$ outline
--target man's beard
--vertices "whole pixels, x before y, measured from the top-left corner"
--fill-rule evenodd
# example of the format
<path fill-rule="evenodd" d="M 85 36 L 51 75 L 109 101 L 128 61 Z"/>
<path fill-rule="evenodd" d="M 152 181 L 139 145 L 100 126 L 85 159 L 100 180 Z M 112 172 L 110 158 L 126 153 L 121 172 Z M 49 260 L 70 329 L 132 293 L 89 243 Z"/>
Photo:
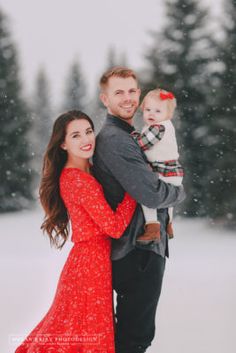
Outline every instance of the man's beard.
<path fill-rule="evenodd" d="M 126 115 L 127 114 L 122 114 L 122 110 L 119 115 L 119 111 L 118 113 L 118 117 L 119 117 L 124 120 L 129 120 L 133 119 L 134 116 L 138 108 L 138 106 L 134 108 L 133 109 L 131 113 Z"/>
<path fill-rule="evenodd" d="M 118 109 L 120 108 L 112 109 L 108 109 L 108 112 L 112 115 L 117 117 L 124 121 L 128 121 L 132 120 L 138 108 L 138 106 L 134 108 L 133 108 L 132 112 L 125 114 L 125 113 L 122 108 Z"/>

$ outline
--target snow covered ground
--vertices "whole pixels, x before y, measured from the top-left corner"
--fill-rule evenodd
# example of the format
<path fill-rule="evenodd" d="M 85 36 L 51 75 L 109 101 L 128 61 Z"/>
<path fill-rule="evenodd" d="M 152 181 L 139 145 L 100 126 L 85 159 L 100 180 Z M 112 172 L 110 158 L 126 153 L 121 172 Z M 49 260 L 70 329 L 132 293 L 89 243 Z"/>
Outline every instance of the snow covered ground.
<path fill-rule="evenodd" d="M 235 331 L 236 325 L 236 234 L 218 228 L 210 227 L 205 221 L 178 219 L 175 223 L 175 238 L 170 244 L 171 256 L 167 263 L 164 284 L 157 315 L 157 332 L 155 340 L 147 353 L 236 353 Z M 68 242 L 62 251 L 51 249 L 47 238 L 42 235 L 39 229 L 42 219 L 42 214 L 39 210 L 15 213 L 0 216 L 1 241 L 0 254 L 0 281 L 1 285 L 0 316 L 0 330 L 1 334 L 0 347 L 0 353 L 13 353 L 18 343 L 13 341 L 24 336 L 32 330 L 45 314 L 51 304 L 60 272 L 72 244 Z"/>

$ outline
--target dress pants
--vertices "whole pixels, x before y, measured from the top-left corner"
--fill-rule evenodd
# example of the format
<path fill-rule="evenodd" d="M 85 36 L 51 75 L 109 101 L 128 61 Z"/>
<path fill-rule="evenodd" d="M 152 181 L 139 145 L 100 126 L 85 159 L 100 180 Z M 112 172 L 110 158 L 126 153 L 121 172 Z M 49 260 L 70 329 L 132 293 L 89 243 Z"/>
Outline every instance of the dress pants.
<path fill-rule="evenodd" d="M 115 333 L 116 353 L 144 353 L 149 345 L 150 346 L 155 334 L 155 318 L 156 310 L 161 291 L 163 278 L 165 267 L 165 258 L 151 251 L 135 248 L 123 258 L 118 260 L 113 261 L 113 289 L 117 292 L 116 320 Z"/>

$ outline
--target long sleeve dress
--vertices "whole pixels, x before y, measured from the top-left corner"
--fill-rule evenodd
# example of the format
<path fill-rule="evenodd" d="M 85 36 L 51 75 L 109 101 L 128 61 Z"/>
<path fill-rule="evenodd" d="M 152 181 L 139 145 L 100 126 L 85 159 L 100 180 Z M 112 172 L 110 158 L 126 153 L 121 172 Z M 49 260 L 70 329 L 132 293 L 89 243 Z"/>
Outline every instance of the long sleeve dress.
<path fill-rule="evenodd" d="M 17 349 L 15 353 L 115 353 L 114 342 L 114 336 L 112 298 L 111 265 L 110 254 L 110 237 L 119 238 L 130 222 L 137 203 L 127 194 L 114 213 L 106 201 L 101 186 L 92 175 L 86 173 L 77 168 L 63 168 L 60 178 L 60 194 L 68 211 L 71 222 L 73 246 L 61 273 L 53 303 L 45 316 L 42 320 Z"/>

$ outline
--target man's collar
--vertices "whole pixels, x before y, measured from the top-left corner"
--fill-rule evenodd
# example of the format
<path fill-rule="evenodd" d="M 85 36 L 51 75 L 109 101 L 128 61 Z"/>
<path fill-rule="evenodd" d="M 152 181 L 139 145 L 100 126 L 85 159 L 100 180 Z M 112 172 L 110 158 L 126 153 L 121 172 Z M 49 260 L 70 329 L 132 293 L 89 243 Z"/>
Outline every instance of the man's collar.
<path fill-rule="evenodd" d="M 135 130 L 134 126 L 130 125 L 130 124 L 123 120 L 118 117 L 115 116 L 108 113 L 106 122 L 119 127 L 128 132 L 129 133 L 133 132 Z"/>

